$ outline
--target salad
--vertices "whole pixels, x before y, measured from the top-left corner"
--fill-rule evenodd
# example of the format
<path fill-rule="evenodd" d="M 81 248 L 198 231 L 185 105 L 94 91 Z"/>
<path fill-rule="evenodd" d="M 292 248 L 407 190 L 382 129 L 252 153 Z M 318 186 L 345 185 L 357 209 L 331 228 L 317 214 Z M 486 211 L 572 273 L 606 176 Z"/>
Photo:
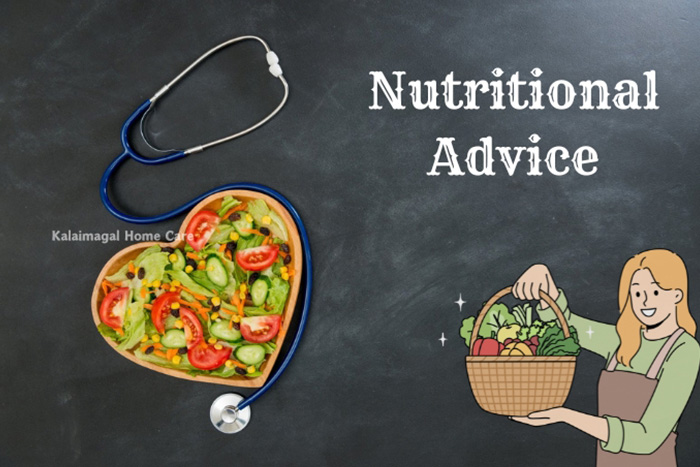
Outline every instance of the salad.
<path fill-rule="evenodd" d="M 479 330 L 472 351 L 472 356 L 577 356 L 580 352 L 577 330 L 569 325 L 570 337 L 565 337 L 562 329 L 555 320 L 545 322 L 532 319 L 532 306 L 528 303 L 521 305 L 517 305 L 510 310 L 504 303 L 495 303 L 487 311 Z M 476 317 L 472 316 L 463 320 L 460 332 L 461 337 L 465 338 L 466 346 L 470 345 Z"/>
<path fill-rule="evenodd" d="M 261 199 L 243 201 L 226 195 L 217 211 L 205 209 L 196 213 L 187 225 L 182 248 L 154 245 L 147 248 L 102 281 L 101 286 L 104 295 L 99 306 L 99 333 L 115 342 L 118 351 L 131 351 L 138 359 L 167 368 L 186 371 L 191 376 L 206 375 L 224 378 L 253 378 L 262 375 L 261 367 L 277 349 L 274 339 L 281 332 L 282 318 L 290 291 L 290 283 L 295 275 L 286 227 L 282 218 Z"/>

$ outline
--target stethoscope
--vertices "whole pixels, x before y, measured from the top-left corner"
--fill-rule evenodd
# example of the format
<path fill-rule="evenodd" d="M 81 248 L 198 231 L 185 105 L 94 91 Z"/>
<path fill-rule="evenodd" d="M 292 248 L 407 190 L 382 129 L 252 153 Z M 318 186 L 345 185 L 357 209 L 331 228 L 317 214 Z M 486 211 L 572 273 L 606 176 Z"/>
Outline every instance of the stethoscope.
<path fill-rule="evenodd" d="M 210 418 L 214 426 L 220 431 L 226 433 L 235 433 L 245 428 L 250 420 L 251 412 L 250 405 L 261 396 L 276 382 L 287 367 L 297 349 L 306 324 L 310 304 L 312 287 L 312 268 L 310 247 L 306 230 L 298 213 L 291 203 L 280 193 L 268 187 L 252 183 L 234 183 L 222 185 L 206 192 L 177 208 L 163 214 L 147 217 L 134 216 L 121 212 L 114 206 L 109 198 L 108 189 L 109 180 L 116 168 L 128 159 L 132 159 L 143 164 L 155 165 L 173 161 L 250 133 L 272 119 L 286 103 L 289 93 L 289 85 L 283 76 L 277 55 L 272 51 L 264 40 L 256 36 L 241 36 L 222 43 L 204 53 L 171 81 L 138 107 L 126 120 L 121 129 L 121 141 L 124 151 L 112 161 L 103 174 L 100 184 L 100 193 L 103 204 L 112 215 L 129 223 L 146 224 L 159 222 L 175 217 L 188 210 L 207 197 L 221 191 L 235 189 L 245 189 L 257 191 L 272 197 L 283 205 L 289 212 L 299 231 L 302 243 L 305 283 L 303 307 L 298 329 L 286 356 L 277 369 L 268 379 L 265 384 L 248 397 L 233 393 L 223 394 L 214 401 L 210 409 Z M 184 150 L 163 150 L 156 147 L 147 139 L 143 126 L 145 118 L 156 102 L 193 69 L 211 55 L 224 48 L 245 40 L 255 40 L 264 46 L 270 74 L 281 81 L 284 88 L 284 96 L 279 105 L 267 116 L 247 129 L 220 139 Z M 139 118 L 141 133 L 147 145 L 156 151 L 167 153 L 157 158 L 147 158 L 134 151 L 129 142 L 128 133 Z"/>

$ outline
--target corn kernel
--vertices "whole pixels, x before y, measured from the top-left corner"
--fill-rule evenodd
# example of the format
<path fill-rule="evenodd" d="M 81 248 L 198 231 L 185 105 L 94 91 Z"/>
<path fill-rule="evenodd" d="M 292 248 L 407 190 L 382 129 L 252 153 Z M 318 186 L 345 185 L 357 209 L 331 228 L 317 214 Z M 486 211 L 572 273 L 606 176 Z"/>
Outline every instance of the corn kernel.
<path fill-rule="evenodd" d="M 240 285 L 240 291 L 242 292 L 246 292 L 247 290 L 247 285 L 244 283 Z"/>
<path fill-rule="evenodd" d="M 280 273 L 286 273 L 288 272 L 288 268 L 285 266 L 284 266 L 280 268 Z"/>
<path fill-rule="evenodd" d="M 247 214 L 246 216 L 246 220 L 248 223 L 252 223 L 254 220 L 255 219 L 251 216 L 253 215 Z"/>
<path fill-rule="evenodd" d="M 171 310 L 172 309 L 179 309 L 181 306 L 179 302 L 175 302 L 170 305 Z"/>
<path fill-rule="evenodd" d="M 221 304 L 221 299 L 218 297 L 216 296 L 211 298 L 211 302 L 213 306 L 220 306 Z"/>
<path fill-rule="evenodd" d="M 142 279 L 141 283 L 143 286 L 147 286 L 148 285 L 148 281 L 146 279 Z"/>
<path fill-rule="evenodd" d="M 172 286 L 177 287 L 181 286 L 181 285 L 180 281 L 176 280 L 173 280 L 171 283 Z"/>
<path fill-rule="evenodd" d="M 158 334 L 154 334 L 151 336 L 151 340 L 156 343 L 160 342 L 160 336 Z"/>
<path fill-rule="evenodd" d="M 141 340 L 142 343 L 144 343 L 148 341 L 148 336 L 146 335 L 144 335 Z"/>
<path fill-rule="evenodd" d="M 172 357 L 172 362 L 177 365 L 180 364 L 181 360 L 181 356 L 177 355 L 176 355 Z"/>
<path fill-rule="evenodd" d="M 242 292 L 239 295 L 240 300 L 245 300 L 247 296 L 246 293 Z"/>
<path fill-rule="evenodd" d="M 214 345 L 212 344 L 216 344 L 217 340 L 216 338 L 212 337 L 211 337 L 208 339 L 208 343 Z"/>
<path fill-rule="evenodd" d="M 263 215 L 262 222 L 263 224 L 270 225 L 272 221 L 270 216 L 266 215 L 264 217 Z"/>
<path fill-rule="evenodd" d="M 251 365 L 252 366 L 248 366 L 246 370 L 248 374 L 254 373 L 256 371 L 255 367 Z"/>
<path fill-rule="evenodd" d="M 211 320 L 216 320 L 218 319 L 220 315 L 216 312 L 211 314 Z"/>
<path fill-rule="evenodd" d="M 241 319 L 240 316 L 236 315 L 235 314 L 232 318 L 232 319 L 234 323 L 239 323 Z"/>
<path fill-rule="evenodd" d="M 178 260 L 178 256 L 174 253 L 173 253 L 171 254 L 170 254 L 168 258 L 169 258 L 170 262 L 174 263 Z"/>
<path fill-rule="evenodd" d="M 230 239 L 233 241 L 237 241 L 240 237 L 238 233 L 236 232 L 232 232 L 230 235 Z"/>
<path fill-rule="evenodd" d="M 214 348 L 217 350 L 222 350 L 223 348 L 224 347 L 220 344 L 216 344 L 215 346 L 214 344 Z"/>
<path fill-rule="evenodd" d="M 150 285 L 155 288 L 156 288 L 160 287 L 161 283 L 161 281 L 160 280 L 156 280 Z"/>
<path fill-rule="evenodd" d="M 175 327 L 179 329 L 181 329 L 183 328 L 183 324 L 182 320 L 179 320 L 179 319 L 175 321 Z"/>
<path fill-rule="evenodd" d="M 281 276 L 282 279 L 286 281 L 290 280 L 289 279 L 289 274 L 287 273 L 282 273 Z"/>
<path fill-rule="evenodd" d="M 225 362 L 225 366 L 228 368 L 232 368 L 234 366 L 234 362 L 230 359 Z"/>
<path fill-rule="evenodd" d="M 194 269 L 191 265 L 187 265 L 185 268 L 185 272 L 187 273 L 191 273 Z"/>

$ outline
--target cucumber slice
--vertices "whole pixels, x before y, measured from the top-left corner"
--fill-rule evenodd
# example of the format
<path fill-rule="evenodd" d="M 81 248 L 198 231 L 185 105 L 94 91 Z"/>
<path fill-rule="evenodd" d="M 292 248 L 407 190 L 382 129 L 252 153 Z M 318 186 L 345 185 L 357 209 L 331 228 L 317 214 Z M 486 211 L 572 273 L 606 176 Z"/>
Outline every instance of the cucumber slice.
<path fill-rule="evenodd" d="M 226 269 L 221 261 L 218 256 L 214 255 L 210 255 L 206 262 L 206 273 L 207 277 L 211 282 L 217 286 L 221 287 L 225 287 L 229 281 L 228 277 L 228 273 Z"/>
<path fill-rule="evenodd" d="M 246 238 L 251 237 L 252 233 L 243 231 L 245 230 L 249 230 L 253 229 L 253 223 L 246 220 L 248 213 L 245 211 L 237 211 L 241 216 L 239 220 L 232 222 L 233 226 L 236 231 L 241 237 Z"/>
<path fill-rule="evenodd" d="M 186 260 L 184 255 L 181 250 L 177 249 L 175 249 L 174 253 L 177 257 L 176 261 L 172 263 L 172 267 L 173 269 L 182 270 L 186 267 Z"/>
<path fill-rule="evenodd" d="M 177 329 L 172 329 L 167 331 L 161 339 L 161 343 L 166 347 L 171 348 L 181 348 L 186 346 L 186 340 L 184 331 Z"/>
<path fill-rule="evenodd" d="M 264 360 L 266 353 L 265 349 L 262 345 L 254 344 L 249 345 L 243 345 L 237 348 L 235 352 L 235 357 L 241 362 L 247 365 L 256 365 L 260 363 Z"/>
<path fill-rule="evenodd" d="M 250 288 L 250 292 L 253 304 L 256 306 L 261 306 L 264 304 L 268 294 L 269 287 L 267 281 L 262 279 L 257 279 Z"/>
<path fill-rule="evenodd" d="M 236 341 L 241 338 L 241 334 L 239 330 L 233 329 L 228 329 L 228 323 L 224 321 L 217 321 L 210 327 L 210 332 L 213 336 L 226 341 Z"/>

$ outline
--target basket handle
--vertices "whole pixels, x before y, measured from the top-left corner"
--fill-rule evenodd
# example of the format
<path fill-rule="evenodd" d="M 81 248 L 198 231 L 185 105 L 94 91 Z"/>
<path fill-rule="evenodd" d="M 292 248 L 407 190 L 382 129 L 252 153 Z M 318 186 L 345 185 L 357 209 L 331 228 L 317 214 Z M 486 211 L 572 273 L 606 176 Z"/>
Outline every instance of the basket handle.
<path fill-rule="evenodd" d="M 501 298 L 511 293 L 513 286 L 509 286 L 497 292 L 487 301 L 478 314 L 472 333 L 469 351 L 471 357 L 473 354 L 473 348 L 478 336 L 478 332 L 488 310 Z M 562 327 L 565 339 L 571 336 L 570 335 L 568 324 L 561 310 L 554 300 L 545 292 L 543 290 L 539 290 L 540 298 L 546 302 L 551 307 Z"/>

